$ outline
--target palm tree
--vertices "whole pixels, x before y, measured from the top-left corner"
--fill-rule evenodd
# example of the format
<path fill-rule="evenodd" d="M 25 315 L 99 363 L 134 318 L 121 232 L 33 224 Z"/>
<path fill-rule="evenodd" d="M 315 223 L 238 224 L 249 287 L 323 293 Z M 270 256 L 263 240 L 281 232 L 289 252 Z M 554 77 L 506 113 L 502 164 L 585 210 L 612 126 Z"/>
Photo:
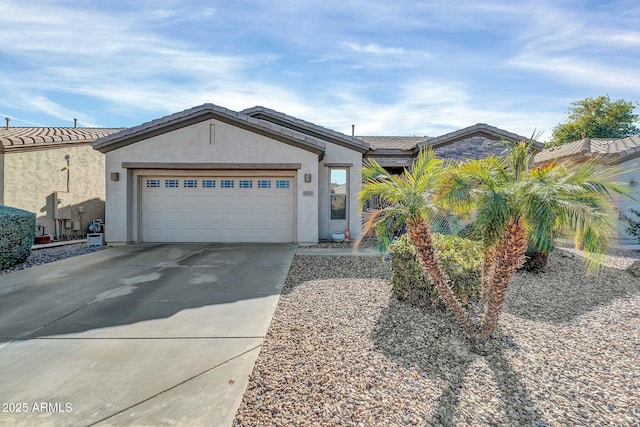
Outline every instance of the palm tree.
<path fill-rule="evenodd" d="M 619 171 L 592 162 L 576 165 L 551 164 L 542 168 L 527 168 L 530 159 L 525 141 L 513 145 L 504 159 L 493 156 L 485 159 L 469 161 L 451 169 L 443 179 L 438 195 L 440 202 L 459 214 L 475 213 L 474 227 L 481 233 L 483 246 L 482 313 L 479 328 L 479 338 L 487 340 L 495 329 L 509 283 L 516 270 L 523 264 L 528 245 L 549 253 L 553 248 L 553 241 L 562 227 L 568 230 L 583 244 L 586 251 L 596 253 L 595 257 L 588 259 L 588 264 L 591 269 L 599 267 L 599 256 L 609 248 L 615 225 L 615 217 L 611 200 L 611 192 L 625 194 L 627 190 L 611 180 Z"/>
<path fill-rule="evenodd" d="M 446 217 L 434 202 L 434 195 L 448 164 L 436 157 L 432 148 L 420 151 L 410 170 L 406 168 L 400 176 L 393 176 L 375 161 L 370 161 L 363 166 L 363 185 L 358 197 L 361 208 L 374 196 L 385 206 L 367 213 L 367 219 L 364 225 L 362 234 L 356 244 L 365 236 L 374 233 L 383 248 L 389 245 L 395 232 L 405 225 L 410 239 L 415 248 L 417 257 L 447 308 L 457 317 L 470 335 L 476 334 L 475 326 L 468 312 L 455 295 L 440 263 L 432 238 L 432 224 L 442 223 Z"/>
<path fill-rule="evenodd" d="M 600 255 L 609 247 L 615 223 L 610 197 L 612 192 L 623 194 L 627 191 L 611 179 L 618 171 L 604 168 L 592 161 L 576 166 L 554 164 L 541 168 L 529 168 L 530 156 L 525 141 L 512 145 L 505 159 L 493 156 L 480 160 L 474 160 L 459 164 L 447 163 L 437 158 L 432 150 L 425 150 L 420 153 L 410 170 L 405 170 L 401 176 L 392 176 L 376 162 L 370 162 L 363 167 L 363 187 L 358 199 L 362 207 L 374 195 L 387 206 L 369 213 L 361 237 L 374 232 L 383 246 L 389 244 L 393 233 L 405 224 L 421 265 L 446 306 L 460 321 L 473 341 L 485 341 L 491 336 L 496 327 L 510 281 L 517 269 L 523 264 L 529 243 L 537 248 L 548 248 L 560 228 L 565 227 L 575 234 L 587 251 Z M 474 224 L 481 237 L 483 249 L 481 311 L 480 321 L 476 322 L 455 296 L 439 261 L 432 238 L 433 224 L 442 223 L 444 216 L 443 208 L 449 208 L 455 214 L 474 215 Z M 600 259 L 596 256 L 587 261 L 590 268 L 598 267 Z"/>

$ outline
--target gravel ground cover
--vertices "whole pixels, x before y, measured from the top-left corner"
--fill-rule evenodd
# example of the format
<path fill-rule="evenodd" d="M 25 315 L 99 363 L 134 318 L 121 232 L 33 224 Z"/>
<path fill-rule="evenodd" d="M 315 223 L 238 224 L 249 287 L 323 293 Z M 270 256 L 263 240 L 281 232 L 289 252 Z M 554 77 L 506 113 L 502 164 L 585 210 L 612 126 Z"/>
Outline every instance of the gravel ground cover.
<path fill-rule="evenodd" d="M 622 269 L 630 260 L 620 256 L 609 261 L 620 268 L 608 268 L 599 276 L 587 275 L 579 254 L 559 250 L 553 253 L 545 273 L 518 273 L 511 285 L 498 330 L 489 345 L 492 352 L 485 357 L 472 352 L 462 330 L 451 316 L 432 307 L 414 308 L 389 297 L 390 270 L 375 257 L 296 256 L 267 336 L 233 424 L 239 426 L 397 425 L 638 426 L 640 420 L 640 280 Z"/>
<path fill-rule="evenodd" d="M 355 240 L 345 240 L 341 242 L 327 241 L 322 241 L 316 244 L 308 246 L 310 248 L 353 248 L 355 245 Z M 369 247 L 376 247 L 376 241 L 372 239 L 366 239 L 361 242 L 360 247 L 368 248 Z"/>
<path fill-rule="evenodd" d="M 25 262 L 16 265 L 8 269 L 0 270 L 0 275 L 2 275 L 16 271 L 23 270 L 34 266 L 48 263 L 97 251 L 106 249 L 106 246 L 95 246 L 89 247 L 84 243 L 79 243 L 75 244 L 72 244 L 32 250 L 31 254 Z"/>

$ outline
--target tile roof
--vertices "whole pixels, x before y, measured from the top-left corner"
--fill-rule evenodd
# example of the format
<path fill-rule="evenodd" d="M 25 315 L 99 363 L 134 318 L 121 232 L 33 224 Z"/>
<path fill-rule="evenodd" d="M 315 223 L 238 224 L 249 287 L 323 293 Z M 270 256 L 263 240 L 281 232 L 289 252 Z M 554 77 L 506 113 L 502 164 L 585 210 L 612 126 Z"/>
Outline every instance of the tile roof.
<path fill-rule="evenodd" d="M 328 138 L 333 142 L 341 143 L 356 149 L 361 152 L 365 152 L 371 147 L 368 143 L 357 138 L 336 131 L 286 114 L 278 111 L 261 106 L 256 106 L 241 111 L 240 114 L 245 114 L 249 116 L 277 123 L 283 126 L 296 129 L 303 133 L 307 133 L 322 140 Z"/>
<path fill-rule="evenodd" d="M 477 135 L 485 135 L 494 140 L 499 140 L 504 139 L 515 142 L 524 140 L 525 142 L 531 139 L 490 125 L 479 123 L 474 125 L 426 140 L 418 145 L 418 149 L 428 146 L 436 147 L 445 144 L 449 144 L 456 141 Z M 536 151 L 541 151 L 544 147 L 543 143 L 534 140 L 533 146 Z"/>
<path fill-rule="evenodd" d="M 123 130 L 125 128 L 79 128 L 45 127 L 11 127 L 8 129 L 3 126 L 0 130 L 0 151 L 11 149 L 44 149 L 51 146 L 66 144 L 88 143 Z"/>
<path fill-rule="evenodd" d="M 635 157 L 640 155 L 640 135 L 618 139 L 588 138 L 564 144 L 546 149 L 534 156 L 534 163 L 536 164 L 548 162 L 557 159 L 568 158 L 583 159 L 596 157 L 614 162 L 621 162 L 630 157 Z"/>
<path fill-rule="evenodd" d="M 576 155 L 584 152 L 584 145 L 582 140 L 572 142 L 550 148 L 544 150 L 534 156 L 534 164 L 560 158 L 568 157 Z"/>
<path fill-rule="evenodd" d="M 614 138 L 590 138 L 591 150 L 595 153 L 607 153 L 609 149 L 610 144 L 617 140 Z"/>
<path fill-rule="evenodd" d="M 627 138 L 615 140 L 609 144 L 610 152 L 620 153 L 621 156 L 624 157 L 640 152 L 640 135 L 636 135 Z"/>
<path fill-rule="evenodd" d="M 369 143 L 374 150 L 387 149 L 391 149 L 412 150 L 420 143 L 430 139 L 428 136 L 356 136 L 360 140 Z"/>
<path fill-rule="evenodd" d="M 312 136 L 290 129 L 268 121 L 256 118 L 211 103 L 207 103 L 196 107 L 162 117 L 154 120 L 99 139 L 92 144 L 94 148 L 104 153 L 138 141 L 212 118 L 216 118 L 231 123 L 280 137 L 292 142 L 299 146 L 319 154 L 324 153 L 325 143 L 321 140 Z"/>

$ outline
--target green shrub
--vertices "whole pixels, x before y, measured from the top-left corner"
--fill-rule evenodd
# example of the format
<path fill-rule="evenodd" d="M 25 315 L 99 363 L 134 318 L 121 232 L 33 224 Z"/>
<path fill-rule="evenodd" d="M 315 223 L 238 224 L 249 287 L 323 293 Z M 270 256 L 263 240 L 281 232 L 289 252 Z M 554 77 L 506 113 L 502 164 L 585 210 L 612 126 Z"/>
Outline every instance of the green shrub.
<path fill-rule="evenodd" d="M 27 259 L 31 253 L 31 248 L 34 242 L 36 223 L 36 218 L 34 213 L 18 209 L 0 205 L 0 269 L 8 268 Z"/>
<path fill-rule="evenodd" d="M 626 215 L 621 211 L 618 210 L 619 216 L 619 220 L 626 223 L 625 229 L 628 234 L 636 238 L 640 243 L 640 211 L 629 207 L 629 212 L 635 215 L 638 219 L 634 219 Z"/>
<path fill-rule="evenodd" d="M 462 302 L 466 303 L 470 297 L 479 296 L 481 285 L 481 252 L 479 243 L 452 235 L 434 234 L 434 243 L 439 254 L 441 264 L 450 281 L 453 291 Z M 420 266 L 416 256 L 414 248 L 406 234 L 390 245 L 392 274 L 392 292 L 396 298 L 406 301 L 412 304 L 423 304 L 429 302 L 440 305 L 440 299 L 435 288 L 431 285 L 426 272 Z"/>
<path fill-rule="evenodd" d="M 458 237 L 469 240 L 477 241 L 481 241 L 482 239 L 481 231 L 477 229 L 473 223 L 469 223 L 460 229 L 461 230 L 457 233 Z"/>

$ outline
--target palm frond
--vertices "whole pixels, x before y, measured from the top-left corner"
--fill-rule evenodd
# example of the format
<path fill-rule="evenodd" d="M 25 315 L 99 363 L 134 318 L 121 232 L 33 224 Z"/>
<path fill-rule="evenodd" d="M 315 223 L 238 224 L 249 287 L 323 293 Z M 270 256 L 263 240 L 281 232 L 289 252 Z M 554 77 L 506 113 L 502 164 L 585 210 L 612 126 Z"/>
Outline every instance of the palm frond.
<path fill-rule="evenodd" d="M 392 175 L 375 161 L 368 162 L 362 167 L 363 185 L 358 197 L 359 208 L 363 210 L 371 198 L 375 197 L 387 207 L 373 212 L 365 212 L 367 219 L 365 223 L 363 235 L 375 234 L 383 247 L 389 244 L 392 238 L 406 222 L 419 219 L 429 221 L 436 217 L 439 211 L 433 196 L 444 170 L 446 163 L 436 157 L 432 149 L 424 149 L 417 156 L 411 168 L 406 170 L 400 175 Z"/>

